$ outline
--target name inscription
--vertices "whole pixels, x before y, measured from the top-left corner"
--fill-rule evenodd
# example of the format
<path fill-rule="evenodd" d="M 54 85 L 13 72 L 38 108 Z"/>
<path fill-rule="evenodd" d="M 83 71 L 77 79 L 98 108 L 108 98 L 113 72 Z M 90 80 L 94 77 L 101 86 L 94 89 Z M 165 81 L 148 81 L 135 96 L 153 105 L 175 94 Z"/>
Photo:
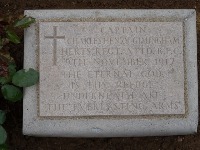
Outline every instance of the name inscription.
<path fill-rule="evenodd" d="M 39 97 L 39 116 L 95 116 L 118 115 L 156 115 L 185 114 L 184 87 L 183 39 L 183 27 L 182 22 L 39 22 L 39 64 L 40 74 Z"/>

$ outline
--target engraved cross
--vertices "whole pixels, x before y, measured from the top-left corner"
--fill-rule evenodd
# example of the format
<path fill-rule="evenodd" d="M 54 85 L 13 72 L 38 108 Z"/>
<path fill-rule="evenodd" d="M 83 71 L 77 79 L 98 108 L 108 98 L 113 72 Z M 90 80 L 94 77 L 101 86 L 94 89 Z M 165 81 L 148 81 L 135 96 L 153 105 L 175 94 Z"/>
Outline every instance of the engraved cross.
<path fill-rule="evenodd" d="M 57 33 L 57 26 L 53 26 L 53 36 L 44 36 L 46 40 L 47 39 L 53 39 L 53 65 L 55 66 L 57 62 L 57 39 L 65 39 L 65 36 L 58 36 Z"/>

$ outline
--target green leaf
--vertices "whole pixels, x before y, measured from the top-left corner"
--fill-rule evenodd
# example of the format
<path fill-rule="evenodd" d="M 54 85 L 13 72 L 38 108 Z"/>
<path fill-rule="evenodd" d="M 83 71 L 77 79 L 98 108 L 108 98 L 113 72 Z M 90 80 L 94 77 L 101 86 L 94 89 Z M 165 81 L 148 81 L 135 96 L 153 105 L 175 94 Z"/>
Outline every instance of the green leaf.
<path fill-rule="evenodd" d="M 35 18 L 29 17 L 24 16 L 23 18 L 16 21 L 14 25 L 14 27 L 19 27 L 26 28 L 30 26 L 30 24 L 34 23 L 35 22 Z"/>
<path fill-rule="evenodd" d="M 8 150 L 8 146 L 4 143 L 5 144 L 0 145 L 0 150 Z"/>
<path fill-rule="evenodd" d="M 4 128 L 0 125 L 0 145 L 5 143 L 5 142 L 7 138 L 7 134 Z"/>
<path fill-rule="evenodd" d="M 0 124 L 3 124 L 5 122 L 6 118 L 6 112 L 1 110 L 0 111 Z"/>
<path fill-rule="evenodd" d="M 3 85 L 9 82 L 11 80 L 7 77 L 1 77 L 0 75 L 0 84 Z"/>
<path fill-rule="evenodd" d="M 23 96 L 22 92 L 19 88 L 12 85 L 5 84 L 7 85 L 3 85 L 1 89 L 3 95 L 5 99 L 9 101 L 14 102 L 21 100 Z"/>
<path fill-rule="evenodd" d="M 9 29 L 6 29 L 6 34 L 8 39 L 12 42 L 16 44 L 20 43 L 20 39 L 16 34 L 15 32 Z"/>
<path fill-rule="evenodd" d="M 16 64 L 12 62 L 12 64 L 11 62 L 8 66 L 9 76 L 12 80 L 13 75 L 16 73 Z"/>
<path fill-rule="evenodd" d="M 37 83 L 39 79 L 39 73 L 35 70 L 31 68 L 27 71 L 27 72 L 23 69 L 16 72 L 13 77 L 12 79 L 12 83 L 17 86 L 22 87 L 28 87 L 33 85 Z"/>
<path fill-rule="evenodd" d="M 0 150 L 8 150 L 8 146 L 4 143 L 5 144 L 0 145 Z"/>

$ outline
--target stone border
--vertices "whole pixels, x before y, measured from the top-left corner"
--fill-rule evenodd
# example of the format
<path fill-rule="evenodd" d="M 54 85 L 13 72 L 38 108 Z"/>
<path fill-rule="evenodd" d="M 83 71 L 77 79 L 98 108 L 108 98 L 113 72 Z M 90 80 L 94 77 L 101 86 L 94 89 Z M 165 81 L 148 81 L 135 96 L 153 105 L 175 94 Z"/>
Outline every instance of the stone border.
<path fill-rule="evenodd" d="M 58 136 L 75 137 L 79 136 L 90 137 L 108 137 L 131 136 L 140 136 L 163 135 L 187 134 L 196 132 L 198 121 L 198 100 L 197 65 L 196 23 L 196 17 L 195 10 L 132 10 L 126 9 L 128 10 L 29 10 L 25 11 L 25 15 L 34 17 L 37 21 L 42 20 L 46 21 L 51 20 L 55 20 L 60 21 L 68 19 L 68 21 L 76 21 L 81 19 L 81 21 L 103 21 L 101 20 L 110 21 L 122 20 L 133 21 L 168 21 L 182 21 L 184 24 L 184 49 L 185 77 L 185 97 L 188 97 L 188 104 L 187 114 L 186 116 L 174 115 L 170 117 L 161 117 L 155 116 L 146 118 L 126 116 L 118 117 L 101 117 L 97 116 L 93 117 L 71 117 L 59 119 L 60 118 L 42 118 L 38 117 L 37 108 L 37 86 L 29 87 L 24 90 L 24 100 L 23 123 L 23 131 L 26 135 L 49 136 Z M 38 52 L 37 32 L 38 32 L 36 23 L 29 28 L 25 30 L 25 37 L 24 68 L 33 68 L 38 69 L 37 62 L 38 55 L 37 50 Z M 102 18 L 107 18 L 106 20 Z"/>

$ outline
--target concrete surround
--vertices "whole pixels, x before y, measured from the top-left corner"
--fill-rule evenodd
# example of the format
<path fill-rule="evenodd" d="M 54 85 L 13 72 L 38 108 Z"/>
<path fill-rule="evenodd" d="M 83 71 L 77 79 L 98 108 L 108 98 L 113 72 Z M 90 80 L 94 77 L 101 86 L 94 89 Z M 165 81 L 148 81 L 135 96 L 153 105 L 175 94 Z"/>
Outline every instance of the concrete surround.
<path fill-rule="evenodd" d="M 24 89 L 23 134 L 33 136 L 86 137 L 115 137 L 177 135 L 192 134 L 197 131 L 198 119 L 198 95 L 197 62 L 196 15 L 195 10 L 185 9 L 163 10 L 97 10 L 26 10 L 25 15 L 35 17 L 37 22 L 25 30 L 25 34 L 24 69 L 33 68 L 40 71 L 40 81 L 38 85 Z M 78 97 L 77 93 L 81 93 Z"/>

